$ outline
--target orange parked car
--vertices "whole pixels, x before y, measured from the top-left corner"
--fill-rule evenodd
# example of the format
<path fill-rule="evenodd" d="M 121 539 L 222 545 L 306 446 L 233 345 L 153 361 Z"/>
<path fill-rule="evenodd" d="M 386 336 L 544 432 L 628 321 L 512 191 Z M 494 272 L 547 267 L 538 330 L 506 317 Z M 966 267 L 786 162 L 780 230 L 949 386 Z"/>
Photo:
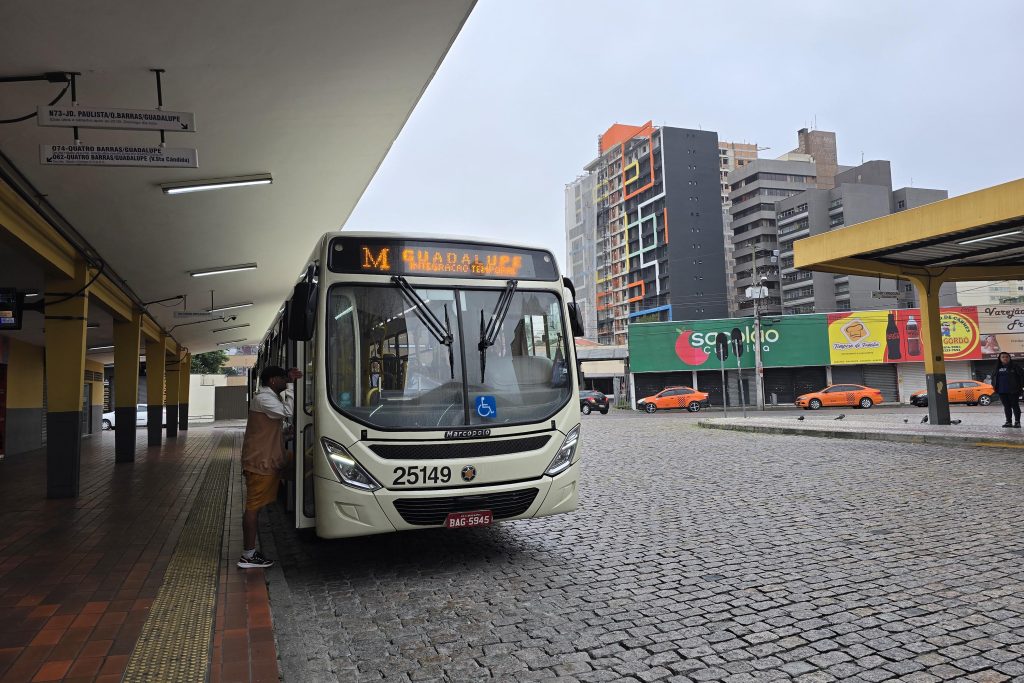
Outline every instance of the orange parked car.
<path fill-rule="evenodd" d="M 995 399 L 996 394 L 994 387 L 990 384 L 974 380 L 948 381 L 947 390 L 949 404 L 962 403 L 969 405 L 989 406 Z M 927 390 L 920 390 L 912 393 L 910 400 L 911 404 L 920 407 L 928 407 L 928 401 Z"/>
<path fill-rule="evenodd" d="M 848 384 L 834 384 L 816 392 L 805 394 L 798 397 L 795 402 L 796 406 L 811 410 L 817 410 L 824 406 L 845 406 L 867 408 L 883 403 L 883 398 L 880 390 L 860 385 Z"/>
<path fill-rule="evenodd" d="M 658 410 L 677 409 L 685 409 L 691 412 L 696 412 L 709 405 L 707 393 L 698 391 L 692 388 L 684 386 L 668 387 L 657 394 L 640 399 L 637 403 L 637 408 L 651 414 Z"/>

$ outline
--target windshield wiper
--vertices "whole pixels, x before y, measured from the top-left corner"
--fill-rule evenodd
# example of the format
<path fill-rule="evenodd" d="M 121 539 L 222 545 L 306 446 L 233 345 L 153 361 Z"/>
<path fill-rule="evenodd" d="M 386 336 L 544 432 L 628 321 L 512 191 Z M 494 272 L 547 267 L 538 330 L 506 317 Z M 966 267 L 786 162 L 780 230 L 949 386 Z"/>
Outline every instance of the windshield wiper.
<path fill-rule="evenodd" d="M 451 329 L 447 305 L 445 304 L 445 318 L 443 326 L 439 319 L 403 276 L 395 275 L 391 279 L 406 299 L 413 307 L 414 312 L 438 343 L 447 346 L 451 375 L 454 380 L 453 336 Z"/>
<path fill-rule="evenodd" d="M 518 281 L 513 279 L 508 281 L 505 288 L 499 296 L 497 303 L 488 323 L 485 329 L 483 309 L 480 313 L 480 339 L 478 345 L 480 353 L 481 383 L 485 383 L 486 353 L 487 349 L 495 343 L 499 332 L 510 307 L 512 299 L 518 285 Z"/>

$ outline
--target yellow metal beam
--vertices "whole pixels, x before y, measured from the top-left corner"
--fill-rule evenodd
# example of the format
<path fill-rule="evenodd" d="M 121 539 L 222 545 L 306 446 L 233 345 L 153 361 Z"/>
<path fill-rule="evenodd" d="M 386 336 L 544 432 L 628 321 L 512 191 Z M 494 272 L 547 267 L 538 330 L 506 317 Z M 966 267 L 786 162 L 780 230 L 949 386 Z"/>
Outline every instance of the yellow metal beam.
<path fill-rule="evenodd" d="M 944 281 L 979 281 L 1024 279 L 1024 259 L 1019 265 L 1003 266 L 956 266 L 945 271 L 942 276 Z"/>
<path fill-rule="evenodd" d="M 833 261 L 818 263 L 803 269 L 825 272 L 846 274 L 850 275 L 881 276 L 897 278 L 904 278 L 907 270 L 896 265 L 879 263 L 865 259 L 851 258 L 844 258 Z M 920 274 L 928 274 L 920 269 L 914 269 Z"/>
<path fill-rule="evenodd" d="M 794 266 L 800 269 L 813 269 L 812 266 L 858 256 L 871 252 L 938 237 L 991 224 L 1024 218 L 1024 178 L 1011 182 L 881 217 L 836 230 L 795 241 Z"/>
<path fill-rule="evenodd" d="M 5 183 L 0 182 L 0 228 L 56 269 L 63 277 L 74 278 L 76 271 L 76 251 L 50 224 L 31 207 L 10 187 Z"/>
<path fill-rule="evenodd" d="M 90 287 L 90 295 L 103 304 L 111 313 L 116 321 L 132 321 L 135 307 L 129 297 L 115 285 L 107 276 L 101 275 Z"/>
<path fill-rule="evenodd" d="M 0 233 L 5 233 L 56 271 L 58 275 L 68 278 L 76 277 L 76 262 L 79 256 L 75 247 L 56 230 L 53 226 L 6 183 L 0 181 Z M 101 274 L 89 288 L 89 294 L 110 311 L 116 320 L 131 321 L 136 307 L 132 299 L 108 276 Z M 167 348 L 170 353 L 178 353 L 177 344 L 150 315 L 144 314 L 142 332 L 146 339 L 157 341 L 166 336 L 168 340 Z"/>

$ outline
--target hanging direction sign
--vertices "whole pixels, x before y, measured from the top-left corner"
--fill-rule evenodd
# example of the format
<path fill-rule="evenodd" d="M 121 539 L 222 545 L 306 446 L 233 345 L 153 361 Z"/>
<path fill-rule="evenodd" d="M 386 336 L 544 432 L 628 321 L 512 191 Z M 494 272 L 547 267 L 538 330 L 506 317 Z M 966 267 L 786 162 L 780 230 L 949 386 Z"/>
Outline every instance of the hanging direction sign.
<path fill-rule="evenodd" d="M 154 110 L 135 110 L 73 105 L 65 107 L 40 105 L 37 114 L 38 125 L 44 126 L 117 129 L 122 130 L 141 130 L 187 132 L 195 132 L 195 113 Z"/>
<path fill-rule="evenodd" d="M 199 320 L 209 320 L 214 318 L 214 314 L 207 311 L 173 311 L 173 318 L 176 320 L 186 319 Z"/>
<path fill-rule="evenodd" d="M 872 297 L 878 299 L 896 299 L 900 298 L 900 293 L 897 291 L 872 291 Z"/>
<path fill-rule="evenodd" d="M 47 165 L 127 166 L 142 167 L 198 168 L 197 150 L 193 148 L 166 148 L 158 146 L 148 146 L 76 145 L 40 145 L 40 163 Z"/>

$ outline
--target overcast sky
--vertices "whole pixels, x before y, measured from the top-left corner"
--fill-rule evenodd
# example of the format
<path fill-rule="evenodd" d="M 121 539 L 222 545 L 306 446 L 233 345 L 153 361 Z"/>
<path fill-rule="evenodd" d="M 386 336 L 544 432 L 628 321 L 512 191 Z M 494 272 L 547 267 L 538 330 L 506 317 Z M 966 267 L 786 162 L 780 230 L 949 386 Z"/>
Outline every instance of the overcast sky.
<path fill-rule="evenodd" d="M 797 146 L 796 131 L 805 126 L 836 132 L 841 165 L 879 158 L 891 160 L 895 185 L 946 189 L 957 195 L 1024 176 L 1024 39 L 1024 2 L 1009 0 L 976 2 L 872 0 L 853 2 L 712 1 L 480 0 L 447 57 L 345 228 L 435 232 L 520 241 L 550 247 L 564 265 L 564 189 L 596 155 L 597 136 L 615 122 L 639 124 L 653 119 L 656 124 L 714 130 L 722 140 L 754 142 L 769 149 L 761 155 L 773 158 Z"/>

